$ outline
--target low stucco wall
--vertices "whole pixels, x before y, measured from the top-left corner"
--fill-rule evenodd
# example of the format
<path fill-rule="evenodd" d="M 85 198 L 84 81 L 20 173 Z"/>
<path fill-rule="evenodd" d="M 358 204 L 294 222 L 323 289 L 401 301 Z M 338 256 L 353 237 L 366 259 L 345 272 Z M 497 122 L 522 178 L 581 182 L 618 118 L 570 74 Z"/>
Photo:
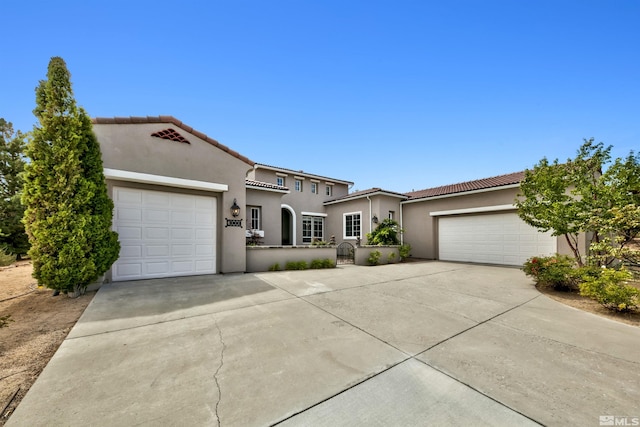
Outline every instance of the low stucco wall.
<path fill-rule="evenodd" d="M 336 248 L 324 246 L 320 247 L 316 246 L 248 246 L 246 249 L 246 271 L 250 273 L 268 271 L 270 267 L 278 262 L 280 269 L 284 270 L 286 263 L 291 262 L 306 261 L 309 265 L 313 260 L 320 259 L 330 259 L 336 262 Z"/>
<path fill-rule="evenodd" d="M 370 265 L 368 259 L 372 252 L 379 251 L 381 254 L 378 260 L 378 265 L 394 263 L 400 262 L 399 250 L 400 246 L 373 246 L 366 245 L 355 248 L 355 265 Z M 396 254 L 390 258 L 390 253 Z"/>

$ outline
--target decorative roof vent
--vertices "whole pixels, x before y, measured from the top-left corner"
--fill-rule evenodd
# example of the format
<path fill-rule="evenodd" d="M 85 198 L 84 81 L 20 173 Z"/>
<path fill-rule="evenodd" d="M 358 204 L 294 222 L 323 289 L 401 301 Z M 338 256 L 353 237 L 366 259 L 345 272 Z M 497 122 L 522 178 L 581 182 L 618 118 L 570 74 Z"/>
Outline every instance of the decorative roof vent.
<path fill-rule="evenodd" d="M 170 128 L 157 132 L 151 134 L 152 137 L 157 137 L 163 139 L 184 143 L 190 144 L 191 143 L 187 140 L 175 130 Z"/>

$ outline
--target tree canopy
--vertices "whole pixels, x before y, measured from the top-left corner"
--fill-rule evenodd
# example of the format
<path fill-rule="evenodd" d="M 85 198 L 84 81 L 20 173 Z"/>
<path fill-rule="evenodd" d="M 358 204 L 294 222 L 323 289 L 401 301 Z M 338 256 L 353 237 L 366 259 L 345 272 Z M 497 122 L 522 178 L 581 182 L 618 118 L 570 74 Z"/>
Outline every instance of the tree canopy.
<path fill-rule="evenodd" d="M 90 118 L 84 110 L 76 105 L 71 85 L 70 74 L 63 59 L 55 56 L 48 65 L 47 79 L 41 81 L 36 89 L 36 106 L 34 113 L 38 121 L 26 150 L 27 155 L 31 161 L 25 166 L 23 200 L 26 207 L 24 221 L 32 246 L 29 253 L 33 260 L 34 275 L 40 283 L 50 288 L 62 291 L 72 291 L 85 287 L 108 269 L 118 257 L 119 247 L 116 233 L 110 230 L 113 205 L 107 194 L 98 142 L 92 130 Z"/>
<path fill-rule="evenodd" d="M 606 265 L 637 256 L 636 251 L 630 251 L 628 245 L 640 234 L 640 157 L 632 152 L 624 159 L 618 158 L 608 167 L 611 162 L 611 147 L 590 139 L 584 141 L 575 158 L 560 164 L 557 159 L 550 163 L 545 157 L 531 170 L 527 170 L 515 203 L 520 217 L 528 224 L 542 231 L 551 231 L 554 236 L 564 236 L 580 266 L 585 259 L 578 243 L 580 233 L 586 233 L 590 238 L 590 259 L 600 264 Z"/>

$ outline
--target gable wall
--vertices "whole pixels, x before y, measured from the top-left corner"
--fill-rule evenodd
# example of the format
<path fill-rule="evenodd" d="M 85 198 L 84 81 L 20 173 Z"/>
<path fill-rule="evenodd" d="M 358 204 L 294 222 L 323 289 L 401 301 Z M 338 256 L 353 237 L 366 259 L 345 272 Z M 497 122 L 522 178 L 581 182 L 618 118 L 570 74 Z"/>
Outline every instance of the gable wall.
<path fill-rule="evenodd" d="M 237 227 L 225 227 L 225 218 L 231 217 L 229 210 L 234 200 L 244 209 L 246 199 L 245 182 L 246 172 L 252 167 L 247 163 L 170 123 L 102 124 L 94 123 L 93 128 L 101 147 L 104 168 L 223 184 L 228 186 L 228 191 L 211 193 L 217 197 L 218 227 L 218 271 L 223 273 L 245 271 L 245 229 Z M 176 129 L 190 144 L 152 137 L 152 133 L 161 131 L 169 128 Z M 114 185 L 121 185 L 120 181 L 109 180 L 110 196 Z M 125 186 L 136 186 L 136 183 L 127 182 Z M 165 189 L 173 192 L 180 189 Z"/>

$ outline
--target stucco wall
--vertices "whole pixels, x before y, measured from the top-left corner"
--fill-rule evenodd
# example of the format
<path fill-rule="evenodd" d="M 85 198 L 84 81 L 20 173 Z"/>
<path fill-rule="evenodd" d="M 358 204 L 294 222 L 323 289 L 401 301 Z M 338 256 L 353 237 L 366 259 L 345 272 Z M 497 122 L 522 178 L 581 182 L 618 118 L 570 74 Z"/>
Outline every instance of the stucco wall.
<path fill-rule="evenodd" d="M 399 250 L 399 246 L 371 246 L 367 245 L 355 248 L 355 265 L 373 265 L 369 263 L 369 258 L 373 252 L 377 251 L 380 252 L 380 256 L 378 260 L 378 265 L 390 264 L 400 262 Z"/>
<path fill-rule="evenodd" d="M 323 202 L 348 194 L 348 185 L 324 178 L 306 176 L 304 173 L 296 173 L 292 171 L 281 172 L 285 174 L 285 186 L 289 188 L 291 193 L 282 195 L 281 203 L 290 207 L 295 211 L 295 237 L 294 244 L 298 245 L 303 244 L 302 235 L 302 212 L 322 214 L 320 213 L 327 213 Z M 258 181 L 276 184 L 277 175 L 275 170 L 259 168 L 249 172 L 249 178 Z M 295 191 L 295 183 L 296 177 L 302 178 L 302 192 Z M 325 190 L 328 181 L 332 183 L 332 196 L 327 196 Z M 311 193 L 311 184 L 314 180 L 318 186 L 318 194 Z M 328 241 L 332 233 L 328 232 L 327 224 L 325 219 L 325 235 L 324 239 Z"/>
<path fill-rule="evenodd" d="M 313 260 L 320 259 L 331 259 L 335 264 L 336 258 L 336 247 L 297 247 L 287 246 L 275 247 L 257 246 L 255 247 L 246 247 L 247 272 L 257 272 L 268 271 L 271 266 L 278 263 L 281 270 L 284 270 L 287 262 L 291 262 L 306 261 L 309 265 Z"/>
<path fill-rule="evenodd" d="M 250 224 L 249 217 L 249 206 L 258 206 L 261 210 L 261 228 L 264 232 L 264 237 L 260 242 L 265 245 L 280 245 L 282 237 L 281 222 L 281 205 L 282 193 L 250 189 L 247 189 L 247 211 L 245 216 L 247 219 L 247 228 Z"/>
<path fill-rule="evenodd" d="M 222 273 L 245 271 L 245 228 L 233 227 L 225 227 L 225 218 L 231 217 L 229 209 L 235 198 L 240 207 L 244 210 L 246 200 L 245 181 L 246 173 L 252 166 L 171 123 L 138 123 L 136 124 L 94 124 L 93 128 L 101 147 L 104 168 L 208 182 L 227 185 L 229 191 L 213 193 L 218 201 L 218 228 L 217 254 L 218 270 Z M 190 144 L 152 137 L 152 133 L 161 131 L 169 128 L 176 129 Z M 159 186 L 156 190 L 165 191 L 183 191 L 179 189 Z M 115 181 L 109 183 L 112 188 Z"/>
<path fill-rule="evenodd" d="M 411 255 L 416 258 L 436 259 L 438 255 L 437 217 L 430 216 L 431 212 L 471 208 L 506 205 L 513 204 L 520 189 L 516 187 L 499 190 L 427 200 L 417 202 L 405 203 L 402 206 L 403 213 L 404 243 L 410 244 L 412 248 Z M 571 254 L 564 238 L 560 236 L 557 240 L 557 252 Z M 580 242 L 584 252 L 586 247 L 583 235 Z M 501 212 L 517 212 L 515 210 Z"/>

